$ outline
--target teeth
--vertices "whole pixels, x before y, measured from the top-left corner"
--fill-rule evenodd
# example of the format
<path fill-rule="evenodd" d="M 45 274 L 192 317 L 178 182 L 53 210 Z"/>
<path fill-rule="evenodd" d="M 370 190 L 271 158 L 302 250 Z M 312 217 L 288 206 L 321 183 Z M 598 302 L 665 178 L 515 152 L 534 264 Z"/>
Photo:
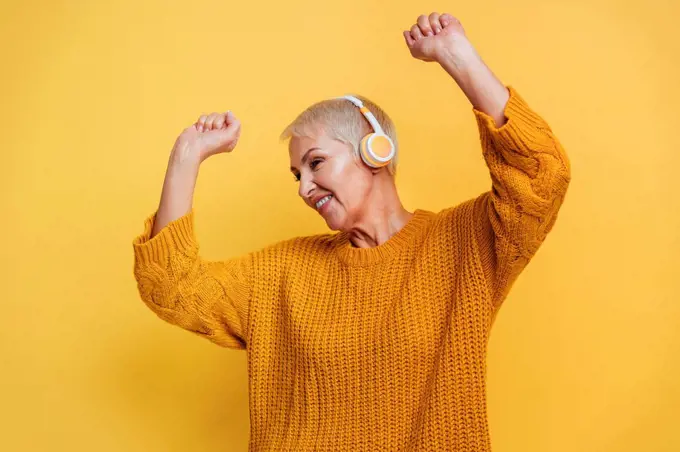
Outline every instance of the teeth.
<path fill-rule="evenodd" d="M 329 195 L 320 200 L 316 203 L 316 208 L 318 209 L 322 206 L 332 198 L 332 195 Z"/>

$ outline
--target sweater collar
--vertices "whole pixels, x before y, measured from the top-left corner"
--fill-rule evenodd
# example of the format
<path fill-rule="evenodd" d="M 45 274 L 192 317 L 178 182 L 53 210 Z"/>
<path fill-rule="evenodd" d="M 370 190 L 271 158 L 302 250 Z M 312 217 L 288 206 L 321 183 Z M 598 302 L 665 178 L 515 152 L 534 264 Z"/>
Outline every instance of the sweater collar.
<path fill-rule="evenodd" d="M 426 227 L 430 219 L 434 214 L 427 210 L 416 209 L 411 217 L 403 227 L 393 235 L 385 242 L 377 246 L 366 248 L 357 248 L 352 246 L 349 233 L 343 232 L 338 234 L 338 245 L 336 249 L 336 253 L 341 261 L 349 265 L 358 266 L 364 266 L 379 263 L 389 259 L 397 255 L 401 251 L 409 247 Z"/>

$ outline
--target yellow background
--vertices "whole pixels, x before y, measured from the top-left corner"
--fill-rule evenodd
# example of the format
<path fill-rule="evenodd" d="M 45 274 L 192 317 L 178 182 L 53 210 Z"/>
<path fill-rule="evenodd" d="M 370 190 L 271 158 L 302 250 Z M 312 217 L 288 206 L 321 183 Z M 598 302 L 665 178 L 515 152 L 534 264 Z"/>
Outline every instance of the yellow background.
<path fill-rule="evenodd" d="M 678 119 L 680 68 L 680 8 L 675 0 L 624 3 L 620 0 L 443 2 L 383 1 L 202 2 L 130 1 L 112 2 L 4 2 L 1 16 L 2 86 L 2 309 L 0 319 L 0 449 L 8 451 L 246 451 L 249 423 L 245 352 L 223 349 L 160 321 L 140 302 L 132 273 L 132 240 L 157 205 L 169 152 L 177 134 L 202 113 L 231 109 L 243 120 L 243 137 L 234 154 L 217 156 L 205 163 L 196 190 L 197 232 L 204 257 L 218 259 L 237 255 L 288 237 L 326 231 L 325 223 L 298 199 L 285 146 L 276 140 L 280 131 L 299 111 L 314 101 L 348 92 L 364 94 L 386 108 L 397 124 L 401 145 L 398 185 L 405 207 L 438 210 L 477 195 L 490 186 L 470 105 L 451 79 L 438 66 L 412 60 L 400 34 L 422 13 L 445 10 L 459 17 L 482 56 L 500 78 L 514 87 L 551 125 L 571 156 L 573 181 L 555 229 L 513 289 L 494 326 L 489 349 L 489 418 L 494 451 L 678 451 L 680 442 L 677 424 L 680 405 L 680 203 Z"/>

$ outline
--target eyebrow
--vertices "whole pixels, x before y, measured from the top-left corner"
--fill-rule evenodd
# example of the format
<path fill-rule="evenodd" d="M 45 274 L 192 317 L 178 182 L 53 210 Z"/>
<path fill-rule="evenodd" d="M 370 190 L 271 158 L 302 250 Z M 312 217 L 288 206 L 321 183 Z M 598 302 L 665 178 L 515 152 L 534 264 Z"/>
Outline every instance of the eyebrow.
<path fill-rule="evenodd" d="M 317 150 L 321 150 L 321 148 L 317 147 L 312 147 L 306 151 L 301 160 L 302 165 L 304 165 L 308 157 L 308 154 L 312 151 Z M 293 172 L 297 170 L 295 167 L 291 166 L 290 169 Z"/>

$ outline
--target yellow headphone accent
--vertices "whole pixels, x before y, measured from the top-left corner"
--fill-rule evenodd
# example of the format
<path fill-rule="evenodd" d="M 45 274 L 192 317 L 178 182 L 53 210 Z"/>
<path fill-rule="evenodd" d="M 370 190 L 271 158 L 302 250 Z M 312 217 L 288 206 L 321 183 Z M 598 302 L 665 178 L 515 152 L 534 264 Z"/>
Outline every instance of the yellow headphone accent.
<path fill-rule="evenodd" d="M 370 167 L 377 168 L 387 166 L 394 156 L 396 152 L 395 145 L 388 135 L 384 133 L 380 125 L 374 115 L 364 106 L 362 101 L 354 96 L 347 95 L 338 98 L 348 100 L 358 107 L 360 111 L 369 122 L 374 131 L 368 134 L 362 138 L 359 145 L 359 149 L 362 160 Z"/>

